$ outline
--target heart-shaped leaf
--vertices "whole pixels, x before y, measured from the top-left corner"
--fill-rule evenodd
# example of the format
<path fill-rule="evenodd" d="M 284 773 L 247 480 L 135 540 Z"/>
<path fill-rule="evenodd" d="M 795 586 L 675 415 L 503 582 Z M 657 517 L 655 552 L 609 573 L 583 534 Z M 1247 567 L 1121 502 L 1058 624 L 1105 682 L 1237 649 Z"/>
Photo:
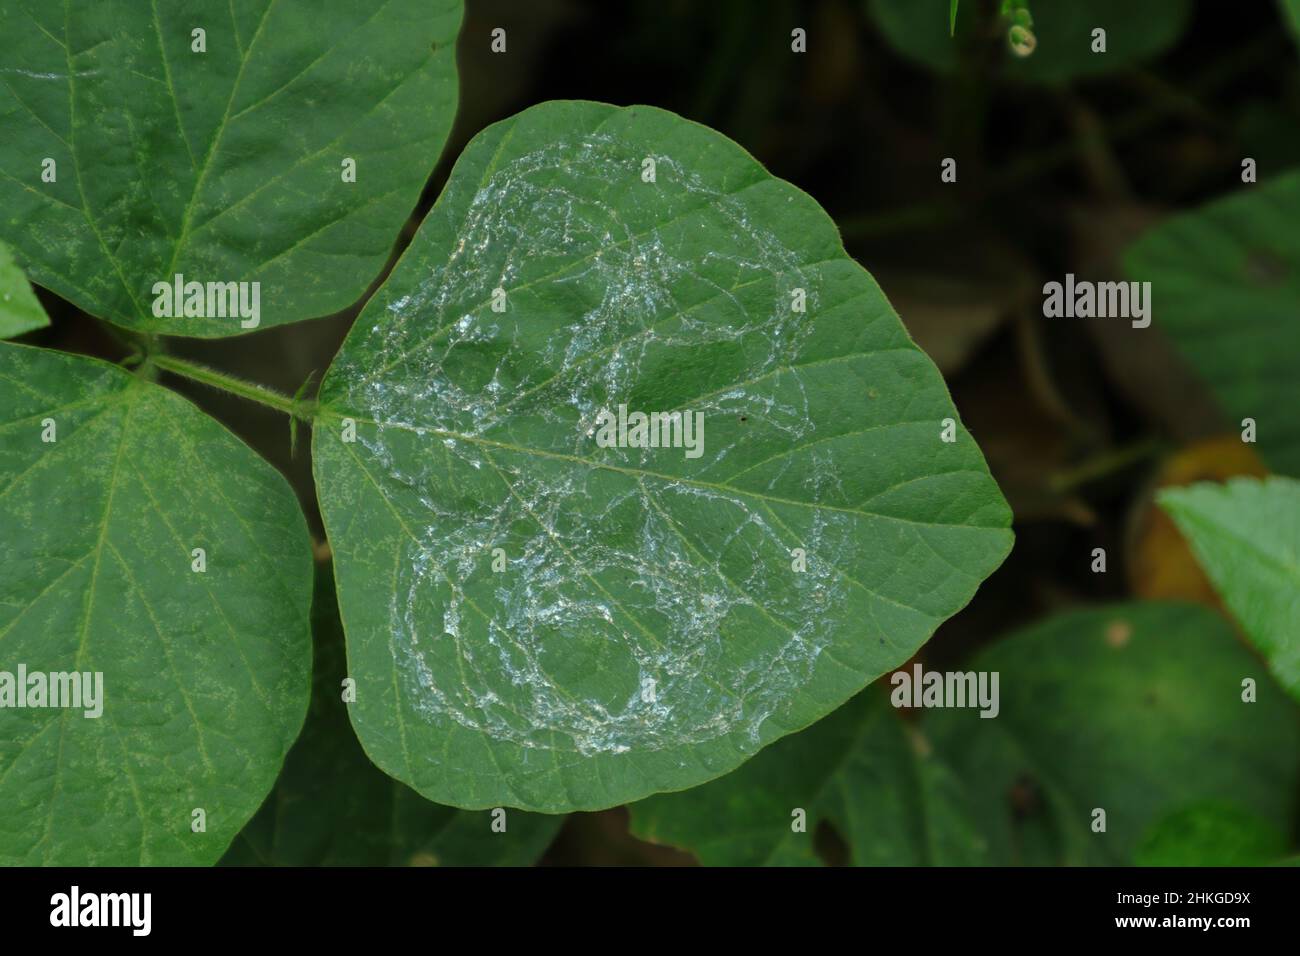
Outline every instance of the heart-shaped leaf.
<path fill-rule="evenodd" d="M 12 250 L 0 241 L 0 338 L 9 338 L 49 325 L 49 320 L 22 271 L 17 266 L 13 259 Z"/>
<path fill-rule="evenodd" d="M 815 841 L 819 824 L 828 824 L 847 845 L 852 865 L 968 865 L 983 862 L 984 843 L 965 813 L 960 783 L 934 754 L 928 740 L 894 714 L 884 693 L 868 690 L 807 730 L 775 743 L 739 769 L 718 780 L 684 792 L 654 796 L 631 806 L 632 832 L 643 839 L 691 850 L 705 865 L 805 865 L 818 863 Z"/>
<path fill-rule="evenodd" d="M 1292 833 L 1293 794 L 1300 777 L 1300 738 L 1296 708 L 1217 614 L 1198 606 L 1150 602 L 1118 605 L 1062 614 L 996 643 L 961 669 L 999 672 L 1000 710 L 997 719 L 982 719 L 975 709 L 928 710 L 922 728 L 964 783 L 972 814 L 989 845 L 992 864 L 1131 864 L 1144 840 L 1171 814 L 1211 802 L 1230 805 L 1284 833 Z M 1253 696 L 1242 683 L 1248 678 L 1255 682 Z"/>
<path fill-rule="evenodd" d="M 1215 588 L 1251 640 L 1269 661 L 1275 677 L 1300 700 L 1300 482 L 1275 476 L 1263 482 L 1244 478 L 1232 480 L 1225 485 L 1206 483 L 1161 491 L 1159 501 L 1186 537 Z"/>
<path fill-rule="evenodd" d="M 347 677 L 342 628 L 338 615 L 331 569 L 318 569 L 312 611 L 314 654 L 312 703 L 303 731 L 288 756 L 274 790 L 222 859 L 222 865 L 246 866 L 523 865 L 535 863 L 554 837 L 566 817 L 510 811 L 504 817 L 435 805 L 380 771 L 369 761 L 357 740 L 346 714 Z"/>
<path fill-rule="evenodd" d="M 359 701 L 349 711 L 367 753 L 386 771 L 435 801 L 477 809 L 501 804 L 548 811 L 601 807 L 699 783 L 733 769 L 763 746 L 820 718 L 914 652 L 1002 560 L 1011 546 L 1008 509 L 931 362 L 913 345 L 877 285 L 844 251 L 834 225 L 817 204 L 719 134 L 658 109 L 563 101 L 541 105 L 483 131 L 465 150 L 439 200 L 397 267 L 360 316 L 322 385 L 313 445 L 319 499 L 336 558 L 339 599 Z M 658 413 L 655 445 L 646 434 L 610 421 L 626 413 Z"/>
<path fill-rule="evenodd" d="M 338 311 L 355 301 L 382 267 L 449 132 L 456 102 L 454 44 L 461 16 L 461 0 L 233 0 L 229 3 L 163 3 L 158 0 L 97 0 L 93 4 L 18 0 L 0 5 L 0 236 L 12 243 L 32 279 L 95 315 L 132 328 L 209 338 L 302 319 Z M 185 313 L 185 303 L 155 299 L 154 283 L 174 284 L 176 274 L 203 285 L 203 316 Z M 249 283 L 238 306 L 223 287 L 211 295 L 206 283 Z M 259 283 L 254 317 L 252 283 Z"/>
<path fill-rule="evenodd" d="M 1152 282 L 1155 323 L 1170 337 L 1193 368 L 1210 386 L 1236 428 L 1244 418 L 1252 418 L 1259 451 L 1273 469 L 1300 477 L 1300 416 L 1294 412 L 1294 376 L 1300 349 L 1300 229 L 1300 173 L 1300 169 L 1253 185 L 1192 212 L 1177 216 L 1149 231 L 1128 250 L 1124 264 L 1132 278 Z"/>
<path fill-rule="evenodd" d="M 101 361 L 10 344 L 0 346 L 0 636 L 0 864 L 115 865 L 196 865 L 217 860 L 270 789 L 306 712 L 309 685 L 311 566 L 305 522 L 288 483 L 247 446 L 178 395 Z"/>

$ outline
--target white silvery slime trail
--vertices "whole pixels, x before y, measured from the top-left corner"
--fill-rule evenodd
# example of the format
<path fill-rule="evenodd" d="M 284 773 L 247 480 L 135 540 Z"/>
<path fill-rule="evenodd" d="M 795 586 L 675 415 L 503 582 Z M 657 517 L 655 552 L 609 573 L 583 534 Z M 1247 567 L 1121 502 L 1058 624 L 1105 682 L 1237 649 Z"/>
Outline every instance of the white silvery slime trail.
<path fill-rule="evenodd" d="M 840 587 L 824 570 L 801 588 L 802 604 L 785 609 L 790 637 L 760 658 L 729 669 L 718 628 L 734 606 L 769 591 L 761 548 L 744 541 L 747 530 L 781 550 L 783 537 L 762 514 L 726 492 L 635 485 L 603 505 L 608 510 L 634 508 L 641 522 L 634 549 L 606 544 L 595 525 L 560 531 L 563 511 L 588 507 L 583 476 L 570 471 L 549 480 L 500 463 L 514 494 L 475 515 L 448 514 L 428 528 L 427 541 L 410 543 L 392 600 L 391 623 L 409 694 L 427 720 L 448 720 L 529 747 L 552 747 L 557 732 L 582 753 L 706 740 L 743 728 L 751 736 L 774 707 L 807 678 L 826 637 L 818 633 Z M 598 134 L 537 149 L 503 166 L 476 192 L 449 261 L 388 309 L 397 320 L 378 354 L 382 362 L 428 360 L 427 378 L 399 385 L 369 383 L 367 414 L 376 421 L 397 421 L 413 406 L 433 413 L 430 428 L 487 434 L 512 410 L 535 409 L 545 416 L 568 406 L 580 410 L 573 451 L 588 447 L 596 412 L 635 388 L 645 352 L 664 332 L 655 320 L 678 319 L 693 343 L 759 336 L 769 346 L 749 370 L 756 375 L 787 360 L 800 334 L 787 289 L 807 286 L 796 255 L 769 231 L 751 224 L 739 202 L 706 186 L 667 156 L 655 157 L 662 180 L 722 214 L 740 240 L 741 252 L 707 252 L 702 263 L 675 258 L 657 233 L 635 236 L 613 204 L 564 188 L 562 181 L 600 181 L 620 166 L 634 175 L 641 161 L 612 137 Z M 448 354 L 463 344 L 498 342 L 503 327 L 490 307 L 493 288 L 512 289 L 534 262 L 565 262 L 582 258 L 551 281 L 598 290 L 602 297 L 547 344 L 545 378 L 504 387 L 496 374 L 476 393 L 460 386 L 444 372 Z M 539 519 L 497 592 L 497 613 L 487 620 L 490 649 L 477 653 L 459 639 L 464 597 L 440 574 L 490 550 L 516 505 Z M 746 581 L 698 580 L 695 561 L 656 497 L 694 494 L 732 529 L 727 537 L 753 554 L 753 573 Z M 545 657 L 564 652 L 564 635 L 589 628 L 612 640 L 637 678 L 627 699 L 610 701 L 576 696 L 549 677 Z M 673 288 L 717 258 L 738 281 L 765 281 L 774 289 L 764 312 L 755 312 L 715 282 L 716 295 L 732 300 L 742 321 L 719 325 L 693 319 L 674 298 Z M 760 406 L 767 420 L 797 440 L 815 427 L 800 407 L 780 405 L 739 386 L 691 406 L 708 418 Z M 629 575 L 637 582 L 633 601 L 573 596 L 606 570 Z M 425 659 L 439 641 L 452 644 L 464 665 L 464 682 L 439 682 Z M 411 350 L 402 329 L 431 319 L 450 333 Z M 634 623 L 644 611 L 665 622 L 663 645 L 650 644 Z M 484 466 L 484 452 L 449 439 L 444 448 L 476 469 Z M 422 619 L 416 612 L 432 597 L 446 606 L 442 619 Z M 525 715 L 500 696 L 502 682 L 527 699 Z M 498 269 L 482 269 L 497 242 L 511 249 Z M 561 182 L 534 183 L 530 177 L 563 169 Z M 380 462 L 388 455 L 381 438 L 366 445 Z M 448 313 L 466 302 L 482 303 L 458 316 Z M 803 542 L 822 554 L 823 540 Z M 389 475 L 403 470 L 387 460 Z"/>
<path fill-rule="evenodd" d="M 972 442 L 940 443 L 940 420 L 955 414 L 934 368 L 913 346 L 872 280 L 845 256 L 833 228 L 816 206 L 717 135 L 657 110 L 549 103 L 485 132 L 469 147 L 408 251 L 362 314 L 322 386 L 315 461 L 358 695 L 352 718 L 370 754 L 387 770 L 440 802 L 556 809 L 604 805 L 708 778 L 819 716 L 910 654 L 1006 552 L 1006 510 Z M 593 435 L 600 412 L 618 407 L 703 415 L 707 438 L 699 459 L 665 447 L 599 447 Z M 338 438 L 341 417 L 357 421 L 355 443 Z"/>

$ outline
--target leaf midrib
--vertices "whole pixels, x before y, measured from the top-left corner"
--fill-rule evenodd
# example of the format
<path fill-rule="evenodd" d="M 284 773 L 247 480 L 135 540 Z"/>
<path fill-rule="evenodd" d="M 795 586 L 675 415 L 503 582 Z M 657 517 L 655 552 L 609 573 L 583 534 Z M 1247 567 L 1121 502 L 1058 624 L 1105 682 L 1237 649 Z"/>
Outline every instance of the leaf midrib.
<path fill-rule="evenodd" d="M 589 468 L 606 470 L 637 478 L 650 478 L 671 483 L 744 496 L 762 501 L 877 519 L 924 527 L 1000 532 L 1010 534 L 1010 529 L 1004 526 L 942 523 L 925 521 L 858 509 L 782 497 L 705 480 L 667 474 L 646 469 L 621 466 L 558 452 L 544 450 L 428 426 L 419 426 L 393 421 L 383 422 L 353 413 L 344 413 L 332 408 L 320 408 L 318 418 L 332 417 L 340 420 L 347 418 L 384 428 L 394 428 L 414 434 L 435 436 L 521 454 L 578 464 Z"/>

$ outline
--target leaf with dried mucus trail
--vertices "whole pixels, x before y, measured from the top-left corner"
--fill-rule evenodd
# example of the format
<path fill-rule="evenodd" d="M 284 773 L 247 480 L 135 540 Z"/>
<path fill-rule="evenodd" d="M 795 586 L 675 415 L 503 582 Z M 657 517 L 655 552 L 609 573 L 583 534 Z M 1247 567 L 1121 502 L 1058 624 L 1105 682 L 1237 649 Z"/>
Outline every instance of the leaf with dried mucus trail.
<path fill-rule="evenodd" d="M 706 866 L 807 865 L 820 862 L 815 842 L 819 825 L 829 824 L 848 847 L 848 863 L 864 866 L 976 865 L 984 861 L 985 845 L 964 809 L 961 783 L 937 756 L 923 735 L 894 713 L 884 692 L 870 689 L 806 730 L 778 741 L 737 770 L 716 781 L 683 792 L 656 795 L 631 806 L 631 831 L 640 838 L 689 850 Z M 805 812 L 804 827 L 795 829 L 795 810 Z"/>
<path fill-rule="evenodd" d="M 318 493 L 335 556 L 339 599 L 359 701 L 349 712 L 364 747 L 381 768 L 435 801 L 470 808 L 506 805 L 552 812 L 603 807 L 703 782 L 733 769 L 770 742 L 809 725 L 910 656 L 1004 558 L 1011 545 L 1010 514 L 973 440 L 959 427 L 943 442 L 943 420 L 957 416 L 939 373 L 910 340 L 874 280 L 844 252 L 834 225 L 812 198 L 771 175 L 726 137 L 658 109 L 553 101 L 490 127 L 472 141 L 396 270 L 362 313 L 323 382 L 313 444 Z M 605 415 L 619 408 L 705 422 L 688 448 L 615 445 Z M 685 446 L 685 427 L 655 434 Z"/>
<path fill-rule="evenodd" d="M 14 337 L 49 325 L 49 320 L 22 271 L 14 262 L 11 249 L 0 241 L 0 339 Z"/>
<path fill-rule="evenodd" d="M 1130 278 L 1152 282 L 1155 321 L 1172 340 L 1196 373 L 1208 384 L 1236 431 L 1246 417 L 1254 420 L 1257 449 L 1274 470 L 1300 478 L 1300 417 L 1294 413 L 1295 373 L 1300 354 L 1300 244 L 1300 170 L 1294 170 L 1167 220 L 1144 235 L 1125 253 L 1125 266 Z"/>
<path fill-rule="evenodd" d="M 1224 484 L 1204 483 L 1161 491 L 1158 501 L 1190 543 L 1200 563 L 1222 599 L 1251 640 L 1269 662 L 1275 677 L 1300 700 L 1300 482 L 1278 476 L 1262 481 L 1241 477 Z"/>
<path fill-rule="evenodd" d="M 454 46 L 462 13 L 461 0 L 233 0 L 229 3 L 163 3 L 158 0 L 9 0 L 0 10 L 0 237 L 12 243 L 31 279 L 91 313 L 132 329 L 213 338 L 247 331 L 239 317 L 155 316 L 153 286 L 176 276 L 202 283 L 258 282 L 261 327 L 332 313 L 354 303 L 381 269 L 446 139 L 457 103 Z M 343 178 L 348 160 L 355 162 L 355 182 Z"/>
<path fill-rule="evenodd" d="M 22 667 L 29 685 L 25 696 L 0 676 L 0 865 L 199 865 L 215 862 L 268 793 L 306 712 L 311 658 L 308 627 L 312 567 L 305 521 L 288 483 L 248 447 L 182 397 L 99 360 L 0 343 L 0 669 L 14 679 Z M 32 693 L 58 674 L 59 701 Z"/>

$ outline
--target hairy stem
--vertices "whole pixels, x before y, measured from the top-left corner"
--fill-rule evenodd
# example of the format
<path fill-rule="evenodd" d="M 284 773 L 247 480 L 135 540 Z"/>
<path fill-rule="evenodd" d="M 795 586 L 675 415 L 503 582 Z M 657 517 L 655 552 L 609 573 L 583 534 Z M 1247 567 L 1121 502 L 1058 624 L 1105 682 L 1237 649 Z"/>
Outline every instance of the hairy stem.
<path fill-rule="evenodd" d="M 287 396 L 261 385 L 245 381 L 210 368 L 165 354 L 152 354 L 146 360 L 146 365 L 153 365 L 160 369 L 283 412 L 296 419 L 309 420 L 315 415 L 315 403 L 296 396 Z"/>

